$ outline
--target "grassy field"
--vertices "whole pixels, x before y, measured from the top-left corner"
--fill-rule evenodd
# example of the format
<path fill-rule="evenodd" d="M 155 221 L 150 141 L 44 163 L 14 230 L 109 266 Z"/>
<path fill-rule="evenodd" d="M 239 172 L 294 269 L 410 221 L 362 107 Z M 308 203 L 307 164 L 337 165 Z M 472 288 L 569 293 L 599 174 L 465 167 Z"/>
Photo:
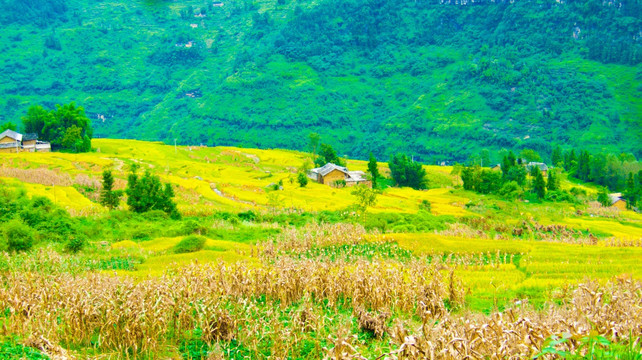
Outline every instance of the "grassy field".
<path fill-rule="evenodd" d="M 426 166 L 431 188 L 424 191 L 388 187 L 363 219 L 348 208 L 357 201 L 348 188 L 337 189 L 314 183 L 303 188 L 293 179 L 309 155 L 292 151 L 230 148 L 176 147 L 149 142 L 95 139 L 96 152 L 85 154 L 43 153 L 0 154 L 0 194 L 24 194 L 28 198 L 43 196 L 72 215 L 67 222 L 48 220 L 41 226 L 34 225 L 35 248 L 26 253 L 2 253 L 0 260 L 0 318 L 3 328 L 0 338 L 0 355 L 19 353 L 30 359 L 65 354 L 85 358 L 176 358 L 189 359 L 224 358 L 376 358 L 386 354 L 391 358 L 415 358 L 431 351 L 443 358 L 461 359 L 463 350 L 488 355 L 501 352 L 503 356 L 534 357 L 556 336 L 572 335 L 574 340 L 557 344 L 556 350 L 586 355 L 584 344 L 602 336 L 608 343 L 600 351 L 639 352 L 635 331 L 639 331 L 642 245 L 642 217 L 638 213 L 601 208 L 590 201 L 593 187 L 564 180 L 562 186 L 583 186 L 589 197 L 579 203 L 511 202 L 462 190 L 450 167 Z M 96 202 L 103 169 L 114 171 L 117 189 L 125 187 L 129 164 L 135 163 L 147 168 L 175 186 L 182 220 L 169 219 L 164 213 L 132 214 L 124 206 L 111 212 Z M 89 240 L 80 252 L 71 252 L 64 238 L 46 239 L 50 227 L 58 229 L 69 225 Z M 490 326 L 496 328 L 494 345 L 483 345 L 465 328 L 472 325 L 481 335 Z M 179 251 L 183 241 L 191 236 L 203 236 L 202 244 L 189 252 Z M 45 216 L 26 205 L 13 218 L 35 219 Z M 366 170 L 366 162 L 348 160 L 348 169 Z M 430 203 L 430 212 L 420 207 L 423 199 Z M 461 338 L 462 346 L 450 342 L 447 338 Z M 379 170 L 386 175 L 388 166 L 382 163 Z M 532 321 L 531 328 L 523 328 L 524 320 Z M 613 293 L 598 301 L 587 299 Z M 270 189 L 281 182 L 282 190 Z M 561 325 L 560 319 L 575 319 Z"/>

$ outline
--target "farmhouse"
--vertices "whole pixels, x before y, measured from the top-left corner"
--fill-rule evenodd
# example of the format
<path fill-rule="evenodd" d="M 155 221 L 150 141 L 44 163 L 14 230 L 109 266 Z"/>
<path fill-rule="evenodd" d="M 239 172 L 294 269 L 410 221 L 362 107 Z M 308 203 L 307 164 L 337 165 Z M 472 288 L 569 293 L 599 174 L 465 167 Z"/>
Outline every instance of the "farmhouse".
<path fill-rule="evenodd" d="M 626 210 L 626 200 L 622 198 L 622 194 L 620 193 L 611 193 L 613 194 L 609 194 L 610 203 L 611 205 L 609 206 L 617 208 L 621 210 Z"/>
<path fill-rule="evenodd" d="M 0 153 L 34 152 L 51 152 L 51 145 L 47 142 L 37 141 L 37 134 L 33 133 L 24 135 L 11 130 L 6 130 L 0 134 Z"/>
<path fill-rule="evenodd" d="M 372 186 L 372 182 L 368 179 L 363 171 L 350 171 L 346 168 L 332 163 L 328 163 L 322 167 L 312 169 L 307 174 L 309 178 L 319 183 L 337 187 L 342 185 L 349 186 L 354 186 L 359 184 L 363 184 L 370 187 Z"/>
<path fill-rule="evenodd" d="M 533 167 L 537 167 L 541 172 L 544 177 L 548 176 L 547 175 L 548 169 L 549 171 L 548 167 L 545 163 L 539 162 L 530 162 L 526 165 L 526 169 L 530 174 L 530 172 Z"/>

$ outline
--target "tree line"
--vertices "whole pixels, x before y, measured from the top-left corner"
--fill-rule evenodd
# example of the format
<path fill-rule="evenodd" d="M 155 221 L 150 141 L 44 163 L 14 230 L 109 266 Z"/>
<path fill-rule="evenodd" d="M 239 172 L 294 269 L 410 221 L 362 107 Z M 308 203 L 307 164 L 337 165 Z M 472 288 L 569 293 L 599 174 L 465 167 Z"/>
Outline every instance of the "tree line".
<path fill-rule="evenodd" d="M 22 117 L 23 128 L 25 133 L 37 133 L 38 139 L 50 142 L 53 149 L 77 152 L 87 152 L 91 150 L 91 140 L 93 136 L 93 130 L 90 120 L 86 115 L 83 107 L 77 106 L 72 102 L 68 104 L 58 105 L 52 110 L 48 110 L 39 105 L 31 106 L 28 110 L 26 115 Z"/>

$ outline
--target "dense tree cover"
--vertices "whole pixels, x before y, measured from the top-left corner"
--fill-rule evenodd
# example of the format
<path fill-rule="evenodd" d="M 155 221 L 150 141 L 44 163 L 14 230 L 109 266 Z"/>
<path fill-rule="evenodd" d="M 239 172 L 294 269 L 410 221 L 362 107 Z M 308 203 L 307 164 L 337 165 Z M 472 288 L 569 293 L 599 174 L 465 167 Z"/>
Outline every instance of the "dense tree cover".
<path fill-rule="evenodd" d="M 366 159 L 370 152 L 381 159 L 402 151 L 424 162 L 464 160 L 485 150 L 533 149 L 547 160 L 556 144 L 593 151 L 629 152 L 642 157 L 640 109 L 642 105 L 639 29 L 641 25 L 639 1 L 489 1 L 461 2 L 433 0 L 385 2 L 381 0 L 283 0 L 256 4 L 248 1 L 228 3 L 218 9 L 201 0 L 112 3 L 108 8 L 101 2 L 80 1 L 8 0 L 1 1 L 0 70 L 8 79 L 0 83 L 0 123 L 14 121 L 35 103 L 51 109 L 54 104 L 82 99 L 99 136 L 124 137 L 192 144 L 253 146 L 305 149 L 308 144 L 307 134 L 314 132 L 323 136 L 341 154 Z"/>
<path fill-rule="evenodd" d="M 133 212 L 141 213 L 153 210 L 158 210 L 163 211 L 175 220 L 181 217 L 173 200 L 174 192 L 170 183 L 162 184 L 158 175 L 153 175 L 148 168 L 142 176 L 137 174 L 138 167 L 134 164 L 129 175 L 126 189 L 127 199 L 127 204 Z"/>
<path fill-rule="evenodd" d="M 426 178 L 426 172 L 421 163 L 416 162 L 406 155 L 404 154 L 397 154 L 392 156 L 388 164 L 389 166 L 391 176 L 397 186 L 405 186 L 417 189 L 426 189 L 428 185 L 428 182 Z"/>
<path fill-rule="evenodd" d="M 459 165 L 455 166 L 453 173 L 460 175 L 462 179 L 464 189 L 484 194 L 498 194 L 508 198 L 523 197 L 529 193 L 536 194 L 539 199 L 545 198 L 556 201 L 566 199 L 572 199 L 571 193 L 560 188 L 560 177 L 562 171 L 566 171 L 567 175 L 586 182 L 592 182 L 602 187 L 601 194 L 597 201 L 604 203 L 611 202 L 608 198 L 608 192 L 622 192 L 629 208 L 636 208 L 642 196 L 642 165 L 630 154 L 623 154 L 617 155 L 600 153 L 592 154 L 585 150 L 581 150 L 576 153 L 575 148 L 564 153 L 559 147 L 553 150 L 552 161 L 557 165 L 549 168 L 546 179 L 535 165 L 531 167 L 528 174 L 526 159 L 517 158 L 511 150 L 504 156 L 500 164 L 501 172 L 487 168 L 480 167 L 478 163 L 463 167 Z"/>
<path fill-rule="evenodd" d="M 642 164 L 635 157 L 630 154 L 623 154 L 618 155 L 607 153 L 591 153 L 585 150 L 579 151 L 577 156 L 574 149 L 565 153 L 563 157 L 564 161 L 559 164 L 572 176 L 580 180 L 593 183 L 604 186 L 613 191 L 621 191 L 627 188 L 627 180 L 642 170 Z"/>
<path fill-rule="evenodd" d="M 37 133 L 40 140 L 49 141 L 54 149 L 59 149 L 77 152 L 86 152 L 91 150 L 91 139 L 93 136 L 93 131 L 90 121 L 87 117 L 82 107 L 78 107 L 73 103 L 62 105 L 56 105 L 56 109 L 49 111 L 39 105 L 35 105 L 29 108 L 26 115 L 22 117 L 23 128 L 26 133 Z"/>

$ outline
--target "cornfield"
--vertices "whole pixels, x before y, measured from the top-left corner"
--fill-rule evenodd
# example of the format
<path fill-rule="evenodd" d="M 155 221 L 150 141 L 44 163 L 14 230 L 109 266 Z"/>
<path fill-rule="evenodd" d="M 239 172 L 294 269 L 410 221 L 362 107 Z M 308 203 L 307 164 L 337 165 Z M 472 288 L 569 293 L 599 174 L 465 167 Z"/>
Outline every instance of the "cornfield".
<path fill-rule="evenodd" d="M 402 266 L 383 262 L 329 263 L 310 260 L 298 261 L 285 258 L 266 266 L 252 267 L 241 264 L 206 266 L 192 265 L 172 274 L 137 282 L 125 278 L 95 273 L 78 276 L 67 274 L 50 275 L 38 273 L 7 272 L 0 276 L 0 308 L 5 309 L 2 334 L 21 334 L 28 338 L 50 343 L 49 349 L 64 347 L 91 347 L 125 357 L 142 355 L 152 357 L 193 337 L 194 329 L 200 329 L 201 341 L 220 346 L 233 341 L 243 344 L 255 354 L 262 354 L 265 339 L 269 338 L 271 356 L 284 357 L 296 355 L 298 344 L 311 334 L 327 337 L 325 349 L 318 348 L 329 358 L 364 358 L 359 349 L 362 344 L 342 325 L 333 324 L 327 313 L 338 317 L 346 306 L 352 309 L 344 320 L 356 322 L 362 331 L 369 332 L 377 339 L 388 337 L 391 346 L 379 348 L 382 356 L 393 359 L 433 358 L 452 359 L 489 357 L 498 359 L 531 357 L 542 350 L 542 343 L 552 335 L 566 333 L 580 336 L 597 333 L 615 341 L 625 342 L 642 335 L 642 283 L 622 277 L 603 286 L 590 282 L 578 286 L 567 306 L 552 306 L 542 312 L 520 305 L 488 316 L 475 313 L 450 312 L 464 301 L 465 293 L 453 270 L 441 264 L 428 265 L 415 261 Z M 571 351 L 578 343 L 570 342 L 564 345 Z M 289 318 L 287 325 L 282 319 L 285 313 Z"/>

